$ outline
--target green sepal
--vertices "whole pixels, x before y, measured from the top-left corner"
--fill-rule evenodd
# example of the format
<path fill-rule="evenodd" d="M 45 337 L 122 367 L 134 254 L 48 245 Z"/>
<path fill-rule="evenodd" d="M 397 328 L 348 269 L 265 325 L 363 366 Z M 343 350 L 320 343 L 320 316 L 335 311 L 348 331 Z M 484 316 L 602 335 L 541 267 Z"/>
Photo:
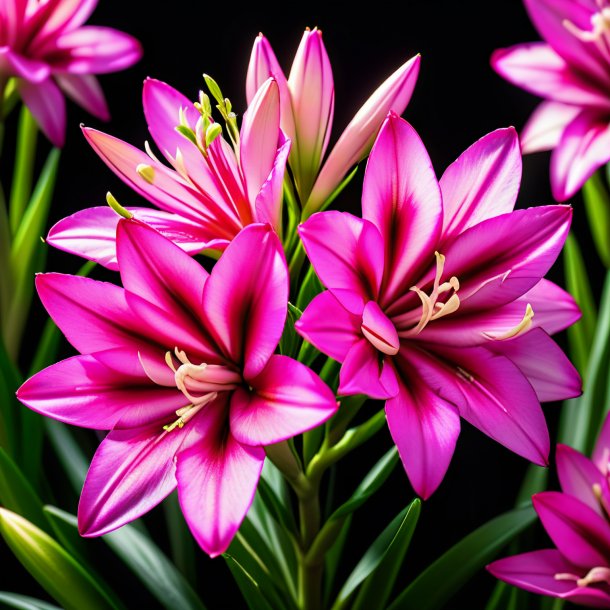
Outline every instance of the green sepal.
<path fill-rule="evenodd" d="M 4 508 L 0 508 L 0 534 L 17 558 L 38 583 L 66 610 L 120 610 L 83 567 L 49 535 L 22 517 Z"/>
<path fill-rule="evenodd" d="M 513 539 L 535 521 L 537 513 L 530 507 L 515 509 L 496 517 L 468 535 L 446 552 L 415 579 L 393 602 L 386 610 L 402 610 L 413 608 L 420 610 L 439 610 L 466 583 L 480 570 L 497 556 L 500 551 Z"/>

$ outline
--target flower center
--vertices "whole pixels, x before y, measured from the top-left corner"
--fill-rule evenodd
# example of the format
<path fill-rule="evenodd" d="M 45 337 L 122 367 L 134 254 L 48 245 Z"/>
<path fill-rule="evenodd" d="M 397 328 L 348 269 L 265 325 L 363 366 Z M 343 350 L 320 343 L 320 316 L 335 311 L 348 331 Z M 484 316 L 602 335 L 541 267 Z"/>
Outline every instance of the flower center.
<path fill-rule="evenodd" d="M 575 581 L 578 587 L 585 587 L 591 585 L 591 584 L 602 583 L 610 584 L 610 568 L 606 567 L 594 567 L 582 578 L 577 575 L 569 573 L 558 573 L 554 575 L 555 580 L 560 580 Z"/>
<path fill-rule="evenodd" d="M 563 25 L 570 33 L 583 42 L 600 42 L 606 33 L 610 33 L 610 7 L 607 3 L 607 0 L 596 0 L 599 10 L 591 16 L 591 30 L 583 30 L 571 21 L 567 19 L 563 21 Z"/>
<path fill-rule="evenodd" d="M 430 321 L 438 319 L 457 311 L 460 305 L 460 300 L 457 293 L 460 287 L 459 280 L 453 275 L 448 281 L 441 283 L 445 261 L 445 256 L 435 251 L 436 263 L 436 272 L 433 286 L 430 294 L 427 294 L 415 285 L 409 289 L 417 294 L 421 300 L 422 308 L 421 315 L 415 326 L 405 331 L 400 331 L 399 336 L 406 338 L 416 336 L 420 334 Z"/>
<path fill-rule="evenodd" d="M 181 428 L 205 406 L 216 398 L 219 392 L 235 390 L 242 381 L 241 376 L 235 371 L 225 366 L 202 363 L 197 365 L 190 362 L 184 351 L 175 348 L 174 355 L 168 351 L 165 358 L 166 365 L 173 371 L 176 386 L 183 394 L 190 404 L 175 411 L 178 419 L 171 424 L 163 427 L 165 431 L 170 432 L 176 428 Z M 174 357 L 181 363 L 177 368 L 174 362 Z"/>

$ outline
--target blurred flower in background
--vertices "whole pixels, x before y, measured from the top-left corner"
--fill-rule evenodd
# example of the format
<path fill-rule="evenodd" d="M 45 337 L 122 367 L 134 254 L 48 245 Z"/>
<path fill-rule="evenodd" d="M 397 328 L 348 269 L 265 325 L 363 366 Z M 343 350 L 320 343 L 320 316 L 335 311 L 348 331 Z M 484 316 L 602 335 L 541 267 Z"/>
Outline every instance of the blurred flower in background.
<path fill-rule="evenodd" d="M 4 90 L 10 78 L 15 77 L 16 90 L 37 121 L 42 130 L 55 146 L 62 146 L 65 138 L 66 114 L 64 94 L 93 115 L 105 120 L 109 119 L 109 113 L 102 90 L 95 75 L 125 69 L 140 59 L 142 52 L 139 42 L 130 35 L 111 28 L 95 26 L 82 26 L 96 8 L 97 0 L 4 0 L 0 5 L 0 88 Z"/>

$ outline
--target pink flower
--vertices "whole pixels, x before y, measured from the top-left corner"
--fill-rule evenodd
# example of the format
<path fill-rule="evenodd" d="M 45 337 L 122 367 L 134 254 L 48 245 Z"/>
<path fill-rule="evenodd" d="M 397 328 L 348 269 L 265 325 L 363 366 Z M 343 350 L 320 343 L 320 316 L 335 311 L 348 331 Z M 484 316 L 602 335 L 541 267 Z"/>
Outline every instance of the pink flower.
<path fill-rule="evenodd" d="M 333 393 L 309 368 L 285 356 L 274 355 L 287 315 L 288 274 L 281 244 L 269 225 L 251 225 L 238 235 L 209 275 L 196 261 L 150 227 L 135 220 L 122 220 L 118 225 L 117 252 L 123 288 L 86 278 L 56 274 L 38 275 L 37 287 L 44 306 L 75 348 L 82 354 L 55 364 L 31 378 L 19 389 L 18 398 L 31 409 L 69 424 L 111 431 L 95 453 L 85 482 L 78 511 L 79 529 L 84 536 L 97 536 L 117 528 L 149 511 L 178 486 L 178 497 L 190 529 L 202 548 L 213 557 L 225 551 L 251 504 L 265 456 L 264 446 L 292 437 L 325 421 L 337 410 Z"/>
<path fill-rule="evenodd" d="M 95 116 L 107 120 L 109 115 L 103 93 L 95 75 L 126 69 L 141 58 L 141 46 L 133 37 L 111 28 L 82 25 L 95 9 L 98 0 L 3 0 L 0 4 L 0 80 L 3 90 L 7 80 L 16 76 L 18 90 L 23 101 L 33 114 L 46 136 L 57 146 L 64 145 L 66 117 L 64 94 Z"/>
<path fill-rule="evenodd" d="M 251 102 L 245 114 L 235 149 L 219 134 L 210 141 L 210 135 L 219 125 L 210 121 L 209 113 L 205 109 L 201 112 L 185 97 L 167 84 L 151 79 L 146 79 L 143 92 L 144 113 L 153 139 L 172 167 L 168 167 L 156 159 L 150 148 L 144 152 L 114 137 L 90 128 L 84 128 L 84 134 L 94 149 L 111 169 L 134 190 L 160 209 L 127 208 L 135 215 L 192 254 L 207 248 L 223 249 L 246 225 L 257 222 L 270 223 L 279 234 L 281 229 L 282 182 L 290 144 L 281 133 L 278 86 L 271 78 L 266 81 Z M 118 217 L 109 207 L 96 207 L 81 211 L 60 221 L 51 230 L 46 241 L 55 247 L 90 259 L 112 269 L 117 269 L 115 238 Z M 175 130 L 180 125 L 189 133 L 192 140 Z"/>
<path fill-rule="evenodd" d="M 592 460 L 568 446 L 558 444 L 556 457 L 559 479 L 563 492 L 543 492 L 533 496 L 533 504 L 547 532 L 556 548 L 525 553 L 493 562 L 487 568 L 494 576 L 511 584 L 536 593 L 567 599 L 574 603 L 597 608 L 610 608 L 610 503 L 609 472 L 610 442 L 610 418 L 607 418 L 596 445 Z"/>
<path fill-rule="evenodd" d="M 321 351 L 342 363 L 339 394 L 363 394 L 386 401 L 386 414 L 390 430 L 414 489 L 426 499 L 441 483 L 452 456 L 460 428 L 460 416 L 503 445 L 538 464 L 546 464 L 549 448 L 548 432 L 539 402 L 577 395 L 580 391 L 579 375 L 548 335 L 568 326 L 580 316 L 574 301 L 563 290 L 542 278 L 554 262 L 568 233 L 572 210 L 564 205 L 513 211 L 521 176 L 521 159 L 516 133 L 511 129 L 497 130 L 478 141 L 447 169 L 439 184 L 422 141 L 409 124 L 392 113 L 386 120 L 371 153 L 364 178 L 363 219 L 335 211 L 315 214 L 299 229 L 307 254 L 326 289 L 309 304 L 298 324 L 299 332 Z"/>
<path fill-rule="evenodd" d="M 499 74 L 511 82 L 545 99 L 535 111 L 524 129 L 522 136 L 523 151 L 527 153 L 554 149 L 551 159 L 551 184 L 555 200 L 564 201 L 573 196 L 596 170 L 610 160 L 610 5 L 607 0 L 524 0 L 532 21 L 546 42 L 522 44 L 506 49 L 497 50 L 492 57 L 492 65 Z"/>
<path fill-rule="evenodd" d="M 272 76 L 278 81 L 282 110 L 281 126 L 293 143 L 289 161 L 304 212 L 302 216 L 307 217 L 320 209 L 352 167 L 367 156 L 388 110 L 393 110 L 400 114 L 404 111 L 411 97 L 419 72 L 420 56 L 415 56 L 398 69 L 375 91 L 350 122 L 324 162 L 324 158 L 330 139 L 334 107 L 334 86 L 331 66 L 322 39 L 322 31 L 306 29 L 296 54 L 287 80 L 267 39 L 261 34 L 256 38 L 252 51 L 247 78 L 246 89 L 248 100 L 252 99 L 264 80 Z"/>

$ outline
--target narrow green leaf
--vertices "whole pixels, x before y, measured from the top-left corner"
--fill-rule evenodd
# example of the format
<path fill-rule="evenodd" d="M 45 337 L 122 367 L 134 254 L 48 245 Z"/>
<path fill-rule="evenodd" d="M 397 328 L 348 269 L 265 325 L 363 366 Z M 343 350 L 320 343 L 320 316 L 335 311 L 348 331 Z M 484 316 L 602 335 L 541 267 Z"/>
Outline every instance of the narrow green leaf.
<path fill-rule="evenodd" d="M 28 108 L 24 104 L 20 112 L 15 160 L 9 206 L 10 224 L 12 235 L 16 234 L 31 194 L 34 165 L 36 154 L 37 124 Z"/>
<path fill-rule="evenodd" d="M 231 572 L 242 594 L 247 605 L 250 610 L 274 610 L 265 598 L 257 583 L 253 578 L 237 560 L 226 553 L 224 557 Z"/>
<path fill-rule="evenodd" d="M 0 416 L 1 420 L 0 431 L 0 445 L 12 456 L 17 456 L 19 448 L 19 438 L 18 434 L 19 412 L 22 407 L 16 398 L 15 394 L 21 383 L 20 375 L 8 354 L 6 350 L 3 342 L 0 337 Z"/>
<path fill-rule="evenodd" d="M 605 266 L 610 269 L 610 241 L 607 239 L 610 234 L 610 198 L 604 183 L 600 172 L 596 172 L 592 176 L 584 185 L 582 191 L 585 207 L 594 244 L 597 250 L 599 256 Z"/>
<path fill-rule="evenodd" d="M 367 501 L 373 494 L 377 492 L 390 475 L 399 461 L 398 450 L 393 446 L 374 466 L 358 486 L 350 498 L 330 516 L 329 521 L 342 518 L 355 511 Z"/>
<path fill-rule="evenodd" d="M 295 324 L 303 313 L 296 307 L 290 303 L 288 303 L 288 311 L 283 332 L 279 344 L 280 354 L 293 358 L 297 356 L 302 341 L 295 329 Z"/>
<path fill-rule="evenodd" d="M 16 557 L 42 587 L 66 610 L 113 610 L 117 608 L 106 594 L 76 560 L 68 553 L 50 536 L 22 517 L 8 510 L 0 508 L 0 533 Z"/>
<path fill-rule="evenodd" d="M 342 561 L 343 549 L 348 538 L 352 521 L 352 515 L 350 515 L 342 521 L 340 532 L 335 541 L 325 554 L 324 606 L 328 608 L 330 599 L 334 589 L 334 583 L 338 568 Z"/>
<path fill-rule="evenodd" d="M 304 311 L 313 298 L 324 290 L 324 287 L 320 281 L 312 265 L 310 265 L 306 273 L 301 285 L 296 302 L 296 306 L 300 311 Z"/>
<path fill-rule="evenodd" d="M 387 610 L 402 610 L 418 608 L 416 610 L 438 610 L 467 582 L 480 570 L 497 556 L 504 547 L 535 520 L 536 514 L 531 506 L 510 511 L 491 520 L 464 538 L 432 564 L 413 581 L 396 599 Z"/>
<path fill-rule="evenodd" d="M 132 525 L 127 525 L 102 537 L 115 554 L 121 559 L 141 582 L 162 605 L 169 610 L 205 610 L 205 606 L 184 578 L 168 558 L 155 544 L 150 538 L 140 532 Z"/>
<path fill-rule="evenodd" d="M 356 175 L 359 169 L 358 164 L 343 180 L 335 190 L 331 194 L 321 207 L 320 210 L 321 211 L 325 210 L 332 205 L 332 204 L 349 184 L 353 179 Z"/>
<path fill-rule="evenodd" d="M 582 318 L 574 325 L 568 328 L 568 335 L 571 359 L 583 377 L 586 373 L 589 359 L 589 350 L 594 340 L 597 321 L 597 312 L 594 298 L 591 289 L 587 271 L 577 239 L 571 232 L 567 240 L 563 251 L 566 288 L 572 295 L 582 311 Z"/>
<path fill-rule="evenodd" d="M 4 450 L 0 448 L 0 503 L 6 508 L 21 515 L 40 528 L 48 532 L 49 525 L 42 509 L 42 503 L 28 481 L 17 466 Z"/>
<path fill-rule="evenodd" d="M 319 450 L 322 444 L 325 430 L 324 426 L 319 426 L 308 431 L 303 434 L 303 461 L 305 468 L 309 463 Z"/>
<path fill-rule="evenodd" d="M 57 606 L 53 605 L 41 600 L 20 594 L 2 591 L 0 594 L 0 602 L 11 608 L 18 610 L 62 610 Z"/>
<path fill-rule="evenodd" d="M 338 610 L 345 608 L 351 596 L 356 590 L 380 565 L 394 544 L 401 540 L 401 529 L 406 528 L 409 540 L 414 526 L 409 522 L 414 519 L 416 523 L 419 513 L 419 501 L 415 500 L 395 517 L 377 538 L 365 553 L 348 578 L 341 589 L 331 610 Z"/>
<path fill-rule="evenodd" d="M 89 461 L 72 435 L 67 425 L 57 421 L 46 418 L 44 422 L 46 432 L 55 452 L 61 463 L 74 491 L 80 495 L 89 465 Z"/>
<path fill-rule="evenodd" d="M 545 490 L 547 485 L 548 475 L 548 468 L 542 467 L 532 463 L 527 466 L 526 473 L 520 487 L 515 503 L 516 508 L 531 505 L 531 498 L 534 494 Z"/>
<path fill-rule="evenodd" d="M 294 532 L 296 531 L 296 526 L 293 513 L 287 509 L 277 497 L 270 485 L 261 476 L 257 489 L 262 500 L 271 514 L 278 522 L 281 525 L 289 531 Z"/>
<path fill-rule="evenodd" d="M 170 543 L 171 553 L 171 557 L 175 565 L 189 583 L 194 585 L 197 579 L 195 558 L 196 556 L 196 544 L 186 522 L 179 504 L 177 493 L 175 492 L 163 501 L 163 508 L 165 515 Z"/>
<path fill-rule="evenodd" d="M 418 521 L 421 508 L 421 500 L 415 499 L 409 506 L 404 521 L 404 526 L 401 526 L 377 567 L 363 583 L 351 610 L 371 610 L 375 608 L 384 609 L 390 597 L 397 577 L 408 549 Z"/>
<path fill-rule="evenodd" d="M 606 412 L 609 407 L 607 394 L 608 372 L 610 368 L 610 270 L 606 275 L 599 311 L 598 321 L 593 342 L 590 347 L 590 356 L 587 373 L 584 383 L 584 393 L 579 399 L 566 401 L 562 410 L 558 440 L 586 454 L 590 455 Z"/>

